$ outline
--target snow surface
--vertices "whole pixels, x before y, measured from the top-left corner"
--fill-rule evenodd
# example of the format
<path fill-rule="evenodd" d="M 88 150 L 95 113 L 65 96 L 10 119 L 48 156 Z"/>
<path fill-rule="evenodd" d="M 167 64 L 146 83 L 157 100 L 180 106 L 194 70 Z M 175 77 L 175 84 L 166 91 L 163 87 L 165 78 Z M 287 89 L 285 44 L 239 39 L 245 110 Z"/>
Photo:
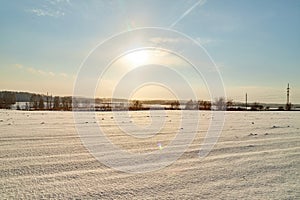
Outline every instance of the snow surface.
<path fill-rule="evenodd" d="M 75 127 L 73 112 L 48 112 L 14 111 L 0 110 L 0 199 L 46 199 L 50 198 L 61 199 L 71 198 L 78 199 L 300 199 L 300 112 L 226 112 L 223 130 L 218 142 L 208 156 L 204 158 L 199 158 L 199 151 L 213 113 L 206 111 L 185 111 L 191 119 L 200 114 L 200 126 L 192 143 L 179 159 L 170 165 L 159 170 L 143 173 L 128 173 L 116 170 L 101 163 L 94 157 L 82 143 Z M 163 150 L 174 138 L 178 130 L 186 127 L 181 127 L 180 111 L 167 111 L 163 114 L 158 111 L 153 111 L 152 115 L 147 111 L 131 112 L 131 116 L 120 121 L 125 128 L 135 124 L 146 127 L 156 117 L 163 121 L 164 125 L 157 134 L 150 134 L 151 128 L 145 137 L 124 134 L 116 122 L 115 112 L 100 112 L 96 113 L 94 120 L 82 121 L 82 126 L 89 128 L 101 126 L 112 143 L 131 153 L 142 153 Z M 119 154 L 112 152 L 108 152 L 111 159 L 118 159 Z M 82 112 L 83 116 L 87 113 Z"/>

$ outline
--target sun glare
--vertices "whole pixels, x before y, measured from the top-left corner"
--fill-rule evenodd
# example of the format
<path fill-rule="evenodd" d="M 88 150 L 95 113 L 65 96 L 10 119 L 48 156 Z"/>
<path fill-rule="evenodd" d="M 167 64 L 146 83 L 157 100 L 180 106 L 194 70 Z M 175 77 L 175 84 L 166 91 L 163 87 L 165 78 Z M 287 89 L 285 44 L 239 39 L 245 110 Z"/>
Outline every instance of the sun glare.
<path fill-rule="evenodd" d="M 136 51 L 131 53 L 130 53 L 125 56 L 127 60 L 130 64 L 135 66 L 135 67 L 146 64 L 148 60 L 149 56 L 147 51 Z"/>

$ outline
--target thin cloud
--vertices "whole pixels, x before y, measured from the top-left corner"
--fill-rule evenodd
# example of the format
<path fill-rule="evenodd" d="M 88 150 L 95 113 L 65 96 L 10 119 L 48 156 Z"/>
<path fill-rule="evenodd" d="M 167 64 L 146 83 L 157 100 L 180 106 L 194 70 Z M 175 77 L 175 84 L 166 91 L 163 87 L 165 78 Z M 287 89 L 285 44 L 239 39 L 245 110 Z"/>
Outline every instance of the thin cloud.
<path fill-rule="evenodd" d="M 67 77 L 69 76 L 65 73 L 60 73 L 59 75 L 63 77 Z"/>
<path fill-rule="evenodd" d="M 27 10 L 27 11 L 36 15 L 37 16 L 43 16 L 56 17 L 54 18 L 60 17 L 65 15 L 65 13 L 61 11 L 57 10 L 56 11 L 52 10 L 40 9 L 35 8 L 31 9 Z"/>
<path fill-rule="evenodd" d="M 41 69 L 37 69 L 33 67 L 27 67 L 23 65 L 19 64 L 15 64 L 14 66 L 19 70 L 23 71 L 24 70 L 31 74 L 36 75 L 46 76 L 55 77 L 55 76 L 57 77 L 61 77 L 68 78 L 69 76 L 68 74 L 63 72 L 57 73 L 55 73 L 51 71 L 46 71 Z M 74 74 L 73 76 L 69 75 L 71 76 L 69 77 L 74 77 Z"/>
<path fill-rule="evenodd" d="M 178 38 L 166 37 L 154 37 L 149 40 L 155 44 L 170 43 L 175 43 L 186 42 L 187 40 L 182 38 Z"/>
<path fill-rule="evenodd" d="M 27 72 L 28 72 L 32 74 L 38 75 L 42 75 L 45 76 L 49 74 L 50 73 L 43 70 L 37 69 L 36 69 L 32 67 L 28 67 L 26 68 Z"/>
<path fill-rule="evenodd" d="M 51 4 L 56 5 L 62 3 L 66 3 L 71 4 L 70 0 L 47 0 L 47 2 L 49 2 Z"/>
<path fill-rule="evenodd" d="M 36 8 L 27 9 L 26 11 L 33 14 L 37 16 L 44 17 L 51 17 L 58 18 L 64 16 L 65 16 L 66 10 L 67 12 L 66 6 L 71 6 L 71 4 L 70 0 L 46 0 L 40 7 Z"/>
<path fill-rule="evenodd" d="M 31 67 L 29 67 L 25 69 L 30 73 L 35 74 L 37 74 L 37 70 Z"/>
<path fill-rule="evenodd" d="M 15 64 L 15 67 L 19 69 L 22 69 L 23 67 L 23 65 L 19 64 Z"/>
<path fill-rule="evenodd" d="M 42 75 L 47 75 L 47 72 L 46 72 L 42 70 L 37 70 L 38 73 Z"/>

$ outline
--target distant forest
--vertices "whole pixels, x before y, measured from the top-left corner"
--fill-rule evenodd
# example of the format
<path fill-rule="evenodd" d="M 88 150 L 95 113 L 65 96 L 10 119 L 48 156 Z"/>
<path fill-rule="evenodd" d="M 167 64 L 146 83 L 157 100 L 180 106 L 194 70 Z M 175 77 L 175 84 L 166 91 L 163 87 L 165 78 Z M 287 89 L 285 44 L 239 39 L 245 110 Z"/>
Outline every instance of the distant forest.
<path fill-rule="evenodd" d="M 58 96 L 46 95 L 26 92 L 0 91 L 0 109 L 32 110 L 64 110 L 62 111 L 81 110 L 110 111 L 113 110 L 143 110 L 156 109 L 179 110 L 217 110 L 240 111 L 246 110 L 253 111 L 259 111 L 276 110 L 280 111 L 287 110 L 298 110 L 300 107 L 299 105 L 270 104 L 258 103 L 259 102 L 248 103 L 246 108 L 245 103 L 235 102 L 233 100 L 222 97 L 215 99 L 215 101 L 194 100 L 136 100 L 116 99 L 98 98 L 94 99 L 79 97 L 74 98 L 71 96 L 66 96 L 62 97 Z"/>

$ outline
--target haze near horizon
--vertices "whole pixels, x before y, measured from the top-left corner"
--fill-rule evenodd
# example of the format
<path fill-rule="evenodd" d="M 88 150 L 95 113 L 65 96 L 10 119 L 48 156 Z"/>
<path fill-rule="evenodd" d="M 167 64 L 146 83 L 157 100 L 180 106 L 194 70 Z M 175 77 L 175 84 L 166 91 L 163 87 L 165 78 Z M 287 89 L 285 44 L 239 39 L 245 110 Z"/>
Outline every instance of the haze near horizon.
<path fill-rule="evenodd" d="M 251 102 L 286 103 L 286 92 L 287 82 L 291 87 L 291 93 L 290 98 L 292 103 L 300 103 L 299 78 L 300 27 L 299 17 L 300 1 L 294 1 L 285 2 L 279 1 L 228 1 L 224 2 L 212 0 L 206 1 L 155 1 L 93 1 L 51 0 L 38 2 L 29 0 L 24 2 L 16 1 L 3 2 L 0 10 L 1 31 L 0 64 L 1 68 L 0 81 L 0 90 L 27 91 L 41 93 L 49 93 L 65 96 L 73 95 L 74 85 L 81 67 L 92 51 L 100 44 L 115 35 L 149 27 L 155 27 L 177 31 L 186 35 L 199 43 L 213 61 L 223 80 L 227 98 L 243 102 L 246 91 Z M 148 65 L 163 66 L 167 69 L 185 74 L 191 87 L 200 99 L 210 99 L 209 92 L 204 79 L 195 74 L 184 60 L 177 55 L 167 52 L 162 49 L 139 49 L 134 52 L 126 52 L 122 55 L 112 64 L 111 69 L 98 83 L 95 90 L 100 89 L 95 94 L 99 97 L 110 97 L 116 85 L 120 85 L 121 89 L 131 88 L 138 93 L 130 93 L 136 98 L 172 98 L 171 91 L 167 88 L 154 86 L 132 87 L 132 83 L 140 83 L 141 78 L 149 80 L 154 77 L 158 80 L 168 79 L 168 83 L 183 92 L 181 97 L 188 99 L 193 98 L 182 89 L 176 76 L 172 76 L 170 72 L 145 73 Z M 182 45 L 188 44 L 185 39 L 166 34 L 148 37 L 153 47 L 162 46 L 176 48 L 179 55 Z M 144 40 L 145 34 L 140 34 L 134 39 L 126 38 L 121 42 L 127 45 L 129 49 L 135 46 L 140 47 L 138 43 Z M 104 67 L 101 60 L 95 60 L 97 67 Z M 115 49 L 119 49 L 120 43 L 109 43 Z M 199 52 L 188 52 L 193 57 Z M 120 76 L 124 82 L 119 84 Z M 131 72 L 123 77 L 122 73 Z M 107 52 L 104 56 L 111 56 Z M 123 97 L 121 93 L 118 97 Z"/>

